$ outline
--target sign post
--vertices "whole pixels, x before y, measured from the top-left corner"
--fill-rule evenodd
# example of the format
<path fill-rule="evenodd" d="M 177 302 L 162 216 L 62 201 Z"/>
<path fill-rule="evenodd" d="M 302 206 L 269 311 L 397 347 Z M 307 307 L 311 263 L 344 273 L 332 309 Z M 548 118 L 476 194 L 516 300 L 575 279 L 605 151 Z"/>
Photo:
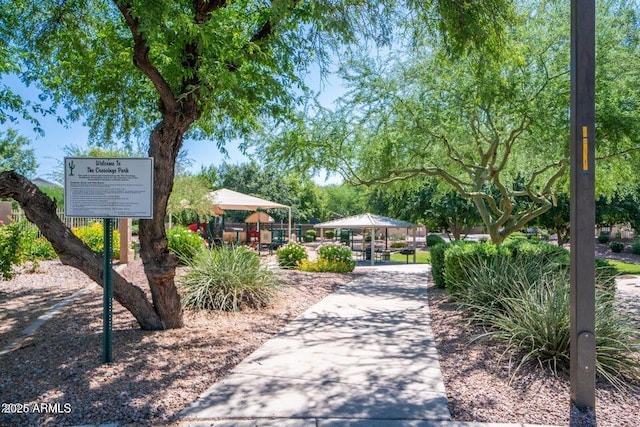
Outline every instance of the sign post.
<path fill-rule="evenodd" d="M 571 243 L 570 262 L 571 279 L 570 292 L 570 363 L 571 403 L 570 426 L 596 426 L 595 401 L 595 368 L 596 356 L 595 333 L 595 130 L 595 0 L 571 0 L 571 89 L 570 210 L 570 239 Z"/>
<path fill-rule="evenodd" d="M 103 218 L 104 237 L 103 276 L 103 350 L 102 363 L 113 363 L 112 331 L 112 300 L 113 294 L 112 271 L 112 248 L 113 244 L 112 239 L 112 218 Z"/>
<path fill-rule="evenodd" d="M 113 234 L 113 218 L 134 218 L 151 219 L 153 215 L 153 158 L 65 158 L 65 215 L 71 217 L 92 217 L 103 218 L 104 241 L 103 270 L 103 348 L 102 363 L 113 363 L 112 336 L 112 307 L 113 289 L 112 272 Z"/>

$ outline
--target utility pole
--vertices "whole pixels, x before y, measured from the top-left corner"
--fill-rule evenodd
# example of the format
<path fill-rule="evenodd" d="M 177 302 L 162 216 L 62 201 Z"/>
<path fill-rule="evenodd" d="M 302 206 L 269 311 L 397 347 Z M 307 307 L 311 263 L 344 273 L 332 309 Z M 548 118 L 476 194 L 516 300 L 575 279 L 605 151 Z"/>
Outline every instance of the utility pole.
<path fill-rule="evenodd" d="M 595 334 L 595 131 L 595 0 L 571 0 L 571 125 L 570 158 L 571 162 L 570 183 L 571 206 L 570 217 L 571 258 L 570 265 L 571 276 L 570 299 L 571 340 L 570 351 L 571 410 L 570 427 L 596 426 L 595 401 L 595 367 L 596 357 Z"/>

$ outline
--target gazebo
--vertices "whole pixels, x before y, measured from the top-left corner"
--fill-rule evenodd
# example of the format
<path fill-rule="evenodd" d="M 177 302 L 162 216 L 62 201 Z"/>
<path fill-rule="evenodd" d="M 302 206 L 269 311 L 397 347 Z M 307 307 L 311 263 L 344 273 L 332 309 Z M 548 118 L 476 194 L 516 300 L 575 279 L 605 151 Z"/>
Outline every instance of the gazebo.
<path fill-rule="evenodd" d="M 290 238 L 292 230 L 291 213 L 291 207 L 286 205 L 281 204 L 267 200 L 223 188 L 212 192 L 207 195 L 212 204 L 213 210 L 236 210 L 256 212 L 264 210 L 275 209 L 288 209 L 288 237 Z M 258 229 L 260 228 L 260 215 L 257 215 L 257 219 Z"/>
<path fill-rule="evenodd" d="M 417 225 L 409 222 L 368 213 L 359 215 L 350 216 L 314 225 L 314 228 L 320 228 L 322 234 L 325 229 L 333 229 L 338 228 L 371 230 L 372 240 L 370 257 L 371 261 L 371 265 L 374 265 L 375 247 L 373 236 L 375 236 L 375 230 L 383 228 L 405 228 L 413 230 L 413 261 L 416 262 L 415 244 L 416 240 L 416 233 Z"/>

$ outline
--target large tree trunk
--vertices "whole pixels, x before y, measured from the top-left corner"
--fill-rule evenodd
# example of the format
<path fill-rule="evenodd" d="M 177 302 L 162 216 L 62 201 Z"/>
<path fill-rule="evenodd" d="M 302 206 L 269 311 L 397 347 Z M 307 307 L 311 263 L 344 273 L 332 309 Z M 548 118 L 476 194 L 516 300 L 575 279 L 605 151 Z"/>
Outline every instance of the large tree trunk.
<path fill-rule="evenodd" d="M 57 216 L 55 203 L 32 183 L 24 177 L 12 171 L 0 172 L 0 197 L 9 197 L 15 199 L 23 209 L 28 219 L 38 227 L 44 236 L 52 245 L 63 264 L 72 266 L 80 270 L 101 286 L 103 282 L 103 267 L 102 258 L 94 252 L 77 237 L 71 231 Z M 113 277 L 114 298 L 134 315 L 142 329 L 156 330 L 165 328 L 161 318 L 150 303 L 141 289 L 128 282 L 114 270 Z"/>
<path fill-rule="evenodd" d="M 191 122 L 182 114 L 176 114 L 171 116 L 167 115 L 155 128 L 151 133 L 149 155 L 154 158 L 154 191 L 153 206 L 154 212 L 153 219 L 140 221 L 139 229 L 140 247 L 140 253 L 149 283 L 154 305 L 167 328 L 179 328 L 183 326 L 181 301 L 175 285 L 175 274 L 177 263 L 177 257 L 169 251 L 165 228 L 165 219 L 168 200 L 173 187 L 175 166 L 179 150 L 183 141 L 183 136 Z"/>
<path fill-rule="evenodd" d="M 454 238 L 456 241 L 460 240 L 462 234 L 463 228 L 463 224 L 454 220 L 454 221 L 450 222 L 449 226 Z"/>

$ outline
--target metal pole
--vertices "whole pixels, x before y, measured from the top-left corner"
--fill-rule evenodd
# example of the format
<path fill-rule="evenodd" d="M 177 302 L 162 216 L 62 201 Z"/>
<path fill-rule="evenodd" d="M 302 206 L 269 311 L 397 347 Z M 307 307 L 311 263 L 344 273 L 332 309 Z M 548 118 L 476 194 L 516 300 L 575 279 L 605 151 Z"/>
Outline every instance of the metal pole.
<path fill-rule="evenodd" d="M 109 218 L 103 218 L 104 244 L 103 267 L 103 348 L 102 363 L 113 363 L 112 335 L 112 300 L 113 294 L 112 271 L 112 220 Z"/>
<path fill-rule="evenodd" d="M 596 426 L 595 401 L 595 363 L 596 359 L 595 336 L 595 130 L 595 0 L 571 0 L 571 6 L 571 161 L 570 184 L 571 201 L 570 226 L 571 256 L 570 267 L 571 275 L 570 308 L 571 332 L 570 338 L 571 426 Z"/>
<path fill-rule="evenodd" d="M 370 243 L 371 241 L 370 258 L 370 265 L 372 266 L 374 265 L 374 261 L 375 253 L 374 255 L 375 247 L 375 228 L 372 228 L 371 231 L 371 238 Z"/>
<path fill-rule="evenodd" d="M 413 263 L 416 264 L 417 262 L 417 246 L 416 231 L 416 227 L 413 227 Z"/>
<path fill-rule="evenodd" d="M 290 206 L 288 209 L 288 236 L 287 234 L 288 239 L 286 240 L 291 241 L 292 225 L 292 210 Z"/>

